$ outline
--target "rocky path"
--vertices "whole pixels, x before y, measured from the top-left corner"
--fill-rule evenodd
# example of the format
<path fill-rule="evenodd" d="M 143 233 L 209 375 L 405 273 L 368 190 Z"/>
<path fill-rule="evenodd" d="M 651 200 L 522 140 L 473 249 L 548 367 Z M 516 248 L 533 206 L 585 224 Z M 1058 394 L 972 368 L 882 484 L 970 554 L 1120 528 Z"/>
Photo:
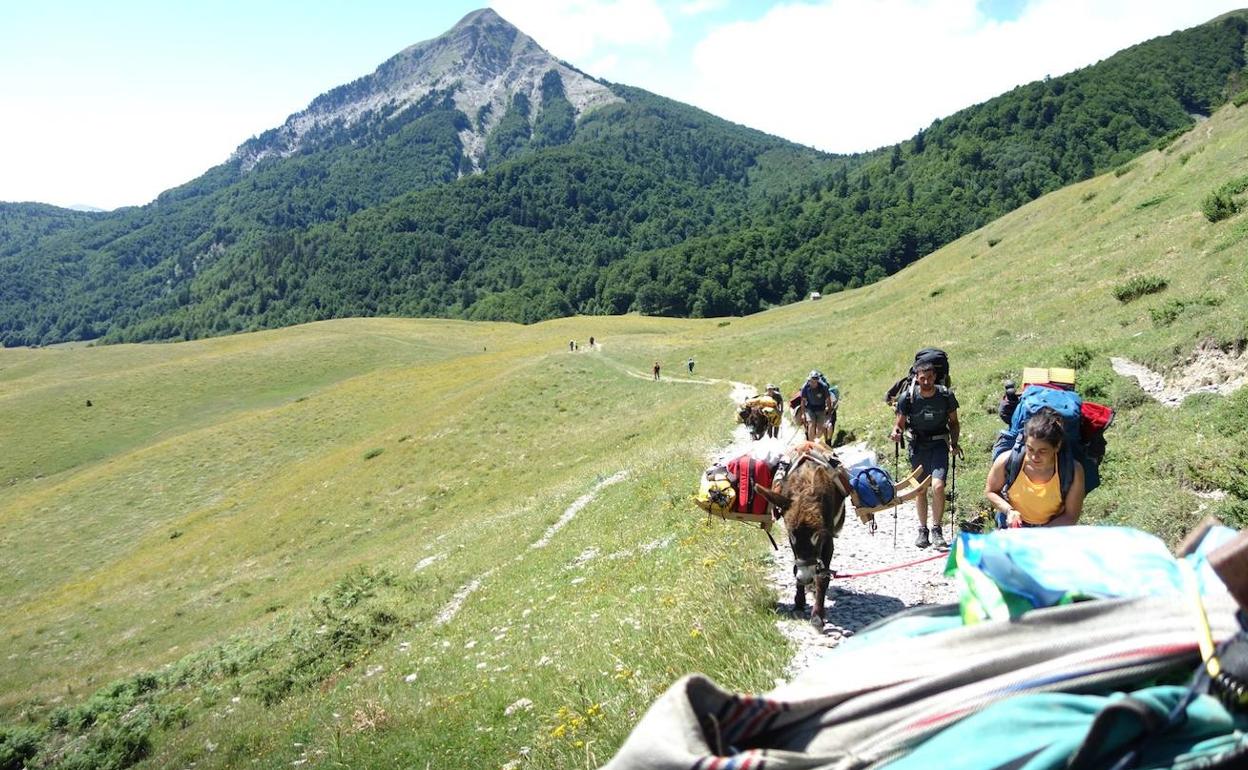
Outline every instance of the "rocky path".
<path fill-rule="evenodd" d="M 789 678 L 818 660 L 845 639 L 874 622 L 913 605 L 953 603 L 957 598 L 951 581 L 943 576 L 945 560 L 942 552 L 914 547 L 918 518 L 912 503 L 897 508 L 897 532 L 894 546 L 893 511 L 886 511 L 876 514 L 878 529 L 874 534 L 851 513 L 836 541 L 832 568 L 841 575 L 854 575 L 922 560 L 930 560 L 871 575 L 833 579 L 828 591 L 827 622 L 820 632 L 805 618 L 792 613 L 795 588 L 791 553 L 781 523 L 774 535 L 781 548 L 773 553 L 772 583 L 777 591 L 777 627 L 794 645 L 796 651 L 785 675 Z M 732 443 L 712 456 L 712 461 L 724 461 L 748 452 L 760 457 L 785 451 L 788 438 L 796 435 L 796 427 L 787 421 L 779 439 L 752 440 L 744 426 L 737 426 Z M 734 382 L 731 397 L 735 404 L 756 393 L 754 387 Z M 880 464 L 892 471 L 891 458 Z"/>

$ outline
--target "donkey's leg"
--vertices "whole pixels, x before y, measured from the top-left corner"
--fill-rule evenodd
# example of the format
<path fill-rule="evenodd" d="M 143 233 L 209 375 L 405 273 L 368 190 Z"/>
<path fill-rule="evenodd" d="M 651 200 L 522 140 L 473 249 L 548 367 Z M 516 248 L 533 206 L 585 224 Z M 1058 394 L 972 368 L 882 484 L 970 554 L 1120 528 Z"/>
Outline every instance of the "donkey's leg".
<path fill-rule="evenodd" d="M 826 574 L 822 574 L 816 578 L 816 584 L 814 601 L 810 619 L 811 624 L 818 629 L 822 629 L 825 621 L 825 599 L 830 577 Z"/>

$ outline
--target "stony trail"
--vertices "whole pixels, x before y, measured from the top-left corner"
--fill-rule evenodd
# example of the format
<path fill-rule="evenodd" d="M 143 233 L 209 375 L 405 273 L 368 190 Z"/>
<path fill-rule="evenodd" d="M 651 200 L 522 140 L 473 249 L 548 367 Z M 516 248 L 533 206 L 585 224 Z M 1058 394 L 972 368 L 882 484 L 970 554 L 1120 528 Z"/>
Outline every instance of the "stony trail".
<path fill-rule="evenodd" d="M 879 570 L 940 555 L 935 559 L 870 575 L 832 580 L 828 590 L 827 621 L 822 631 L 813 627 L 805 617 L 792 614 L 795 585 L 791 552 L 780 521 L 772 532 L 780 548 L 772 552 L 773 565 L 771 580 L 777 594 L 777 627 L 793 644 L 796 652 L 785 673 L 788 679 L 826 655 L 843 640 L 876 621 L 908 607 L 956 602 L 957 598 L 952 582 L 944 576 L 945 552 L 914 547 L 918 516 L 912 503 L 900 505 L 896 510 L 897 533 L 894 545 L 894 512 L 884 511 L 876 514 L 877 529 L 874 534 L 851 513 L 847 517 L 842 533 L 836 538 L 832 569 L 842 576 Z M 737 425 L 732 443 L 712 455 L 712 462 L 724 461 L 748 452 L 758 457 L 781 453 L 787 448 L 785 438 L 796 436 L 797 428 L 786 416 L 780 439 L 752 440 L 744 426 Z M 737 404 L 755 393 L 755 387 L 734 382 L 730 398 Z M 880 465 L 892 472 L 892 458 L 880 458 Z M 723 522 L 723 526 L 752 526 L 744 523 Z M 946 511 L 945 535 L 950 536 Z M 858 450 L 844 447 L 836 451 Z"/>

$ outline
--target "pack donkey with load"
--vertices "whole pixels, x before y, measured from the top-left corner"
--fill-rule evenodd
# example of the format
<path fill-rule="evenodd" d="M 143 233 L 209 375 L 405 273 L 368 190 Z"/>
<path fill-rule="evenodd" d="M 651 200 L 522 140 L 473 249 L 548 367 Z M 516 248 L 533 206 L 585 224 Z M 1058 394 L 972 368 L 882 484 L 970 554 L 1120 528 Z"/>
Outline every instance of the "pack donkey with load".
<path fill-rule="evenodd" d="M 821 629 L 825 621 L 825 600 L 832 571 L 831 562 L 834 552 L 834 540 L 844 526 L 845 502 L 849 495 L 849 474 L 834 456 L 821 453 L 812 448 L 795 455 L 787 472 L 774 482 L 770 489 L 756 483 L 755 490 L 773 505 L 783 519 L 793 553 L 796 582 L 794 611 L 803 611 L 806 607 L 806 588 L 814 583 L 815 593 L 810 618 L 813 625 Z"/>

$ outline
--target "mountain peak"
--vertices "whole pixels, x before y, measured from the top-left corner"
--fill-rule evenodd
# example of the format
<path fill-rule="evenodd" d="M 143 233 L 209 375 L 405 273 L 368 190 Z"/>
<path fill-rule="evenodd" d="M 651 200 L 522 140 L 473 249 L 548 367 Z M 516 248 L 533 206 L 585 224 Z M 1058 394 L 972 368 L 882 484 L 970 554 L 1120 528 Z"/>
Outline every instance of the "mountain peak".
<path fill-rule="evenodd" d="M 474 168 L 480 168 L 484 157 L 486 135 L 501 121 L 516 94 L 523 94 L 533 106 L 542 104 L 542 79 L 553 70 L 559 74 L 565 96 L 572 105 L 577 119 L 592 108 L 621 100 L 610 89 L 552 56 L 531 38 L 488 7 L 469 12 L 447 32 L 435 38 L 411 45 L 381 64 L 372 74 L 331 90 L 313 100 L 307 109 L 288 118 L 281 127 L 241 146 L 234 155 L 245 171 L 268 156 L 287 157 L 307 145 L 309 135 L 320 135 L 335 125 L 349 126 L 368 115 L 379 113 L 395 114 L 437 91 L 449 94 L 456 108 L 468 118 L 468 126 L 460 131 L 460 141 Z"/>
<path fill-rule="evenodd" d="M 492 8 L 486 7 L 469 12 L 447 32 L 452 33 L 467 27 L 478 27 L 505 26 L 514 29 L 516 28 L 505 20 Z"/>

